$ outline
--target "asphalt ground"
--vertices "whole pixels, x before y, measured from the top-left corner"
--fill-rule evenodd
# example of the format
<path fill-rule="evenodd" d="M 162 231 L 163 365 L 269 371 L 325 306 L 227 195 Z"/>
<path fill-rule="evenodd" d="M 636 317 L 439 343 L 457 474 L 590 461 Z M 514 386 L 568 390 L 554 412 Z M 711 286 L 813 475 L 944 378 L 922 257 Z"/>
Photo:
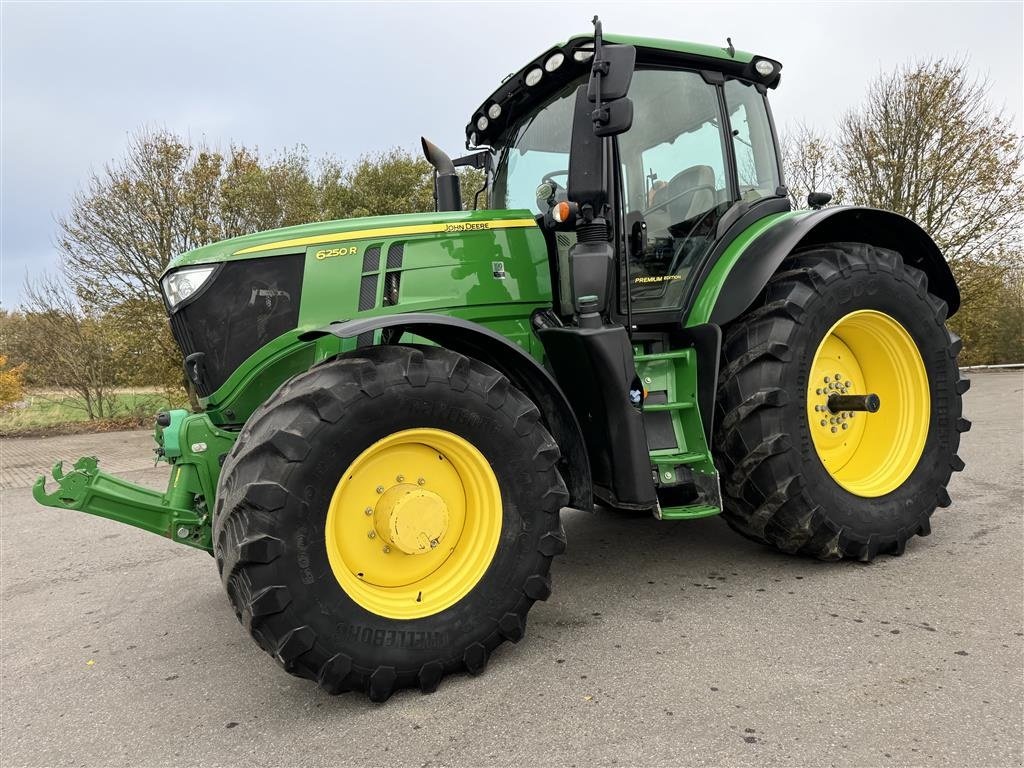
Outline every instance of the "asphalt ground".
<path fill-rule="evenodd" d="M 622 518 L 609 513 L 564 515 L 570 550 L 554 566 L 555 594 L 532 610 L 525 640 L 497 651 L 484 675 L 447 678 L 433 696 L 405 690 L 381 706 L 353 694 L 331 697 L 282 671 L 250 641 L 231 613 L 210 556 L 112 522 L 36 507 L 26 486 L 0 491 L 2 666 L 0 670 L 0 762 L 3 766 L 324 765 L 691 765 L 1020 766 L 1024 733 L 1024 500 L 1024 373 L 976 372 L 965 408 L 974 425 L 960 449 L 968 467 L 950 485 L 954 506 L 935 513 L 932 536 L 913 541 L 902 558 L 883 557 L 873 564 L 823 563 L 781 555 L 736 536 L 718 519 L 672 523 Z M 146 433 L 93 435 L 88 452 L 119 456 L 117 467 L 150 462 Z M 5 466 L 46 465 L 66 451 L 66 438 L 3 445 Z M 123 470 L 130 480 L 163 488 L 167 469 Z"/>

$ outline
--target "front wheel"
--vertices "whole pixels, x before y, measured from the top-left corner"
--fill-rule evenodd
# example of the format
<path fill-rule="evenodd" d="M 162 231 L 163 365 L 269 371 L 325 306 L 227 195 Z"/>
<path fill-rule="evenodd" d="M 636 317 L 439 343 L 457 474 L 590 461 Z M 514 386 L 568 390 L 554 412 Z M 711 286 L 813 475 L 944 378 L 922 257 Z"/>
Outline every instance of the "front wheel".
<path fill-rule="evenodd" d="M 725 330 L 716 427 L 716 455 L 722 471 L 726 521 L 744 535 L 784 550 L 829 559 L 851 556 L 867 562 L 879 553 L 901 554 L 910 536 L 929 534 L 932 511 L 951 504 L 946 488 L 952 472 L 964 466 L 957 454 L 960 436 L 971 424 L 961 417 L 961 395 L 969 388 L 956 363 L 961 341 L 945 328 L 947 306 L 928 291 L 925 273 L 906 265 L 898 253 L 858 243 L 838 243 L 805 249 L 787 258 L 753 307 Z"/>
<path fill-rule="evenodd" d="M 369 347 L 327 362 L 287 382 L 249 420 L 223 468 L 214 523 L 215 553 L 232 606 L 255 640 L 292 674 L 315 679 L 326 691 L 361 690 L 378 702 L 404 686 L 433 691 L 443 675 L 459 670 L 480 673 L 497 644 L 522 638 L 529 607 L 550 594 L 550 561 L 565 548 L 558 513 L 569 497 L 556 466 L 560 454 L 536 407 L 495 370 L 474 360 L 437 347 Z"/>

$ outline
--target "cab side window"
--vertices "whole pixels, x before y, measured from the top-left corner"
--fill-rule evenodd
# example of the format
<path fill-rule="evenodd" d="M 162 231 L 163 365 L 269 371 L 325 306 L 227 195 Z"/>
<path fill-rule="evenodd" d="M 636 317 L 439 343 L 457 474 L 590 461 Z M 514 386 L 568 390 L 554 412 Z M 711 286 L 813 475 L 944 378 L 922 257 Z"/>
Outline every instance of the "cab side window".
<path fill-rule="evenodd" d="M 634 107 L 633 127 L 619 137 L 620 158 L 624 168 L 625 207 L 627 232 L 639 225 L 646 225 L 646 247 L 630 254 L 629 288 L 634 312 L 680 305 L 691 268 L 712 243 L 717 217 L 730 203 L 726 156 L 726 140 L 717 89 L 694 71 L 646 69 L 635 72 L 630 91 Z"/>
<path fill-rule="evenodd" d="M 728 109 L 738 176 L 739 192 L 742 199 L 748 200 L 774 196 L 781 183 L 765 98 L 753 85 L 734 80 L 728 80 L 725 85 L 725 97 Z"/>

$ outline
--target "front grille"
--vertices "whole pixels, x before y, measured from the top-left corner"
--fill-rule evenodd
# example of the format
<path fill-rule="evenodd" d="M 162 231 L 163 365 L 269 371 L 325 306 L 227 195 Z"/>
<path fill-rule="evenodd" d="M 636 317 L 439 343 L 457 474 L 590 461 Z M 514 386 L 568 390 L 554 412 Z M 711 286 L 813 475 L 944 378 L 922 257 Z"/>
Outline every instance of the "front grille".
<path fill-rule="evenodd" d="M 303 254 L 227 262 L 211 279 L 211 283 L 194 299 L 173 313 L 170 322 L 173 335 L 189 363 L 186 368 L 199 396 L 208 396 L 223 384 L 234 370 L 259 348 L 297 326 L 303 273 Z"/>

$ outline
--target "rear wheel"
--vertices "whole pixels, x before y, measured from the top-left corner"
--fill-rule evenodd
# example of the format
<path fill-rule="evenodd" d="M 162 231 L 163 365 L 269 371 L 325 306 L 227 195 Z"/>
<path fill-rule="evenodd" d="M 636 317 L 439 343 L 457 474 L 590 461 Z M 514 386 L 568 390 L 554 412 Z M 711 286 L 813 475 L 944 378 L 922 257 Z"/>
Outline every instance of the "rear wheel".
<path fill-rule="evenodd" d="M 951 503 L 946 488 L 952 471 L 964 468 L 956 453 L 960 434 L 971 426 L 961 415 L 961 396 L 968 386 L 956 364 L 961 341 L 945 329 L 946 304 L 928 292 L 925 273 L 905 265 L 898 253 L 858 243 L 838 243 L 801 251 L 787 258 L 751 310 L 726 329 L 718 401 L 716 454 L 722 473 L 726 520 L 740 533 L 788 552 L 798 552 L 829 560 L 851 555 L 867 562 L 879 553 L 901 554 L 910 536 L 928 534 L 933 510 Z"/>
<path fill-rule="evenodd" d="M 443 675 L 457 670 L 482 671 L 492 651 L 503 641 L 521 639 L 530 605 L 548 596 L 550 559 L 565 549 L 558 513 L 568 496 L 556 466 L 560 451 L 541 423 L 538 410 L 499 373 L 479 362 L 439 348 L 371 347 L 327 362 L 289 381 L 251 417 L 223 469 L 214 524 L 215 552 L 225 586 L 239 619 L 257 641 L 291 673 L 313 679 L 331 693 L 360 689 L 379 702 L 404 686 L 433 691 Z"/>

